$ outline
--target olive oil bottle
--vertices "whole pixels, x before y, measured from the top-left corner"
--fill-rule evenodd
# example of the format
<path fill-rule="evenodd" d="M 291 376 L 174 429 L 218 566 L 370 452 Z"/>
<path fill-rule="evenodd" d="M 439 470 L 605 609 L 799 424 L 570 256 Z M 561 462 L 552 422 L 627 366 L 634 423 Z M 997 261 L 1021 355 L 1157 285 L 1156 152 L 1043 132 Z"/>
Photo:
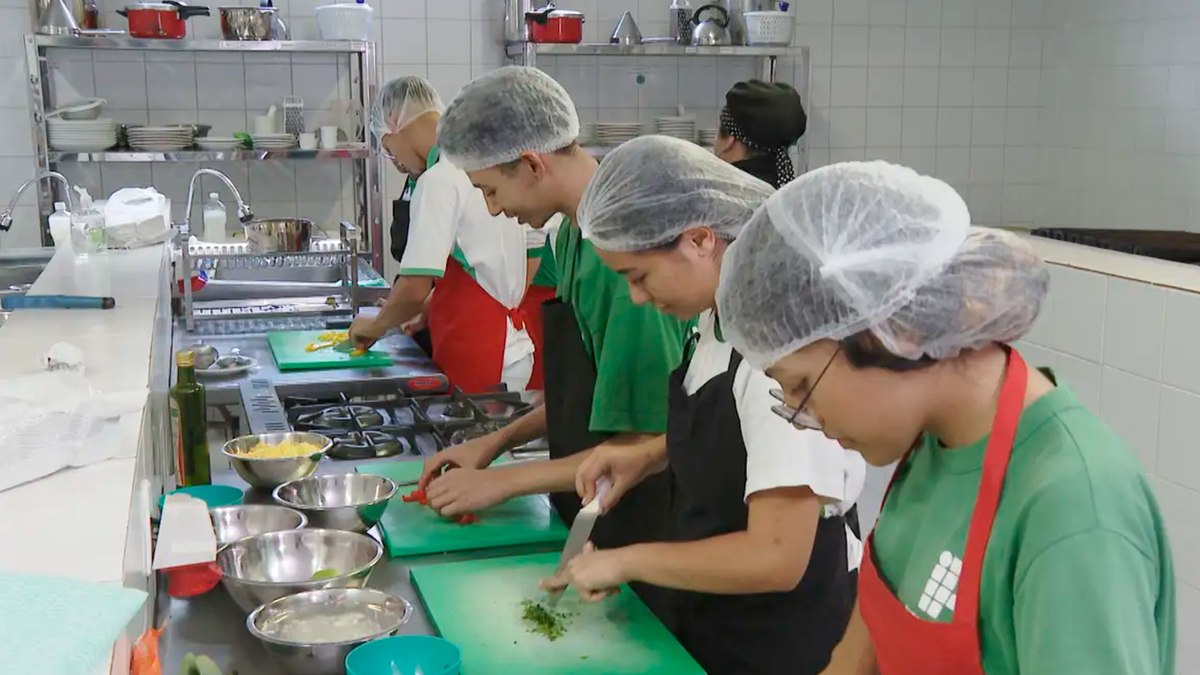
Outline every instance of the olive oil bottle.
<path fill-rule="evenodd" d="M 204 387 L 197 381 L 195 373 L 195 354 L 189 350 L 176 353 L 177 377 L 176 383 L 170 391 L 170 413 L 175 452 L 176 478 L 179 487 L 211 484 L 211 466 L 207 441 L 206 418 L 206 401 Z"/>

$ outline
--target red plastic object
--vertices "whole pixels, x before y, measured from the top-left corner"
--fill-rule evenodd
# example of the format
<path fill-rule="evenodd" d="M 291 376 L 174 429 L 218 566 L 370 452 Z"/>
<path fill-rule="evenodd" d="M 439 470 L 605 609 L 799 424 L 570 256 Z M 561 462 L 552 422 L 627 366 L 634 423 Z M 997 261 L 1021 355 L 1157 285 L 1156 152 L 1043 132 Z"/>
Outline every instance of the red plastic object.
<path fill-rule="evenodd" d="M 130 675 L 163 675 L 159 653 L 159 644 L 160 638 L 166 627 L 165 622 L 161 628 L 150 628 L 145 631 L 134 646 L 131 657 Z"/>
<path fill-rule="evenodd" d="M 526 21 L 530 42 L 541 43 L 576 44 L 581 43 L 583 38 L 583 26 L 585 18 L 583 13 L 575 11 L 556 9 L 552 3 L 541 9 L 526 13 Z"/>
<path fill-rule="evenodd" d="M 454 520 L 460 525 L 468 525 L 476 523 L 479 521 L 479 517 L 475 514 L 471 513 L 467 513 L 461 515 Z"/>
<path fill-rule="evenodd" d="M 171 597 L 180 598 L 188 598 L 204 594 L 212 590 L 220 581 L 223 575 L 219 566 L 214 562 L 170 568 L 164 571 L 168 574 L 168 593 Z"/>
<path fill-rule="evenodd" d="M 135 38 L 168 39 L 182 39 L 187 36 L 186 19 L 195 16 L 210 16 L 210 10 L 206 7 L 192 7 L 170 0 L 161 3 L 151 2 L 144 2 L 128 6 L 116 12 L 128 19 L 130 35 Z"/>
<path fill-rule="evenodd" d="M 191 284 L 193 293 L 198 292 L 206 286 L 208 279 L 207 271 L 200 270 L 197 274 L 191 277 Z M 183 280 L 177 280 L 177 288 L 180 294 L 184 293 Z"/>

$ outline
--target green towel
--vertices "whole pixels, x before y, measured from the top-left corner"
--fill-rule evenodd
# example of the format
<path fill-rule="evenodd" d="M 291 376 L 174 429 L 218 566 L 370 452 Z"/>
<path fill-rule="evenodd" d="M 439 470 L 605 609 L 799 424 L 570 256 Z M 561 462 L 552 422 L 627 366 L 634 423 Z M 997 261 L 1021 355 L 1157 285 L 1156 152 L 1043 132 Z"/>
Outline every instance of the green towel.
<path fill-rule="evenodd" d="M 113 584 L 100 584 L 69 579 L 0 572 L 0 652 L 4 673 L 25 673 L 43 675 L 78 675 L 94 672 L 106 659 L 116 640 L 146 600 L 147 593 Z"/>

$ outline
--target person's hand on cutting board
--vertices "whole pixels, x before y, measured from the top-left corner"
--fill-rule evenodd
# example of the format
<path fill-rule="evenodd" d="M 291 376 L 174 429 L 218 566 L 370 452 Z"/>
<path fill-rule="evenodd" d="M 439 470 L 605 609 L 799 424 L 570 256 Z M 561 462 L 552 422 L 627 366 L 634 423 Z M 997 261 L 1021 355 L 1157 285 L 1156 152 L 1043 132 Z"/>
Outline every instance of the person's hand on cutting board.
<path fill-rule="evenodd" d="M 607 475 L 613 483 L 601 502 L 601 510 L 606 513 L 613 508 L 627 492 L 649 476 L 663 471 L 667 466 L 667 458 L 665 436 L 656 436 L 647 441 L 632 445 L 600 444 L 581 464 L 576 475 L 576 489 L 585 505 L 595 497 L 597 480 Z"/>
<path fill-rule="evenodd" d="M 433 479 L 426 489 L 429 505 L 443 517 L 452 518 L 467 513 L 477 512 L 505 501 L 513 495 L 498 472 L 469 468 L 456 468 Z"/>
<path fill-rule="evenodd" d="M 432 482 L 450 468 L 477 470 L 487 468 L 503 448 L 489 435 L 473 439 L 441 451 L 424 461 L 422 473 L 418 482 L 418 488 L 428 490 Z"/>
<path fill-rule="evenodd" d="M 543 589 L 552 592 L 559 591 L 571 585 L 586 602 L 598 602 L 619 592 L 619 587 L 630 580 L 625 570 L 623 559 L 623 549 L 597 550 L 592 542 L 588 542 L 581 553 L 569 561 L 562 573 L 542 580 L 540 584 Z"/>
<path fill-rule="evenodd" d="M 357 349 L 368 350 L 387 332 L 387 328 L 379 324 L 375 316 L 359 315 L 353 321 L 349 329 L 349 338 Z"/>

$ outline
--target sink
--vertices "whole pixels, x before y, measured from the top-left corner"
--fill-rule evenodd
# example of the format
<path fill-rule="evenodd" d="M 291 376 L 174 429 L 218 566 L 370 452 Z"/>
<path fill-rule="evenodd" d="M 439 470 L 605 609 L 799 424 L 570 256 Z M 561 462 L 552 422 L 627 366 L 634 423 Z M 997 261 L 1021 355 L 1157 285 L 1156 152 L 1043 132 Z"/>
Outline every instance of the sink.
<path fill-rule="evenodd" d="M 30 286 L 36 281 L 50 261 L 55 251 L 50 248 L 45 249 L 32 249 L 5 251 L 0 252 L 0 296 L 19 295 L 28 291 Z"/>
<path fill-rule="evenodd" d="M 283 283 L 336 283 L 342 281 L 342 270 L 340 266 L 302 267 L 275 266 L 271 267 L 220 267 L 210 276 L 218 280 L 229 281 Z"/>

